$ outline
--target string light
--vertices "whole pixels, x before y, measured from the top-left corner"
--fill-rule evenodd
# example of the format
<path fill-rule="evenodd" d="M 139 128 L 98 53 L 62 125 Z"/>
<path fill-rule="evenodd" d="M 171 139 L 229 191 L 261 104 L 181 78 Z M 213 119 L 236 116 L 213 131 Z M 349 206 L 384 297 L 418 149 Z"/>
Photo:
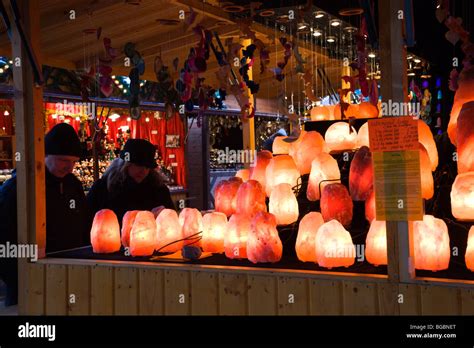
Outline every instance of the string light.
<path fill-rule="evenodd" d="M 149 117 L 146 117 L 145 121 L 148 122 L 150 121 Z"/>
<path fill-rule="evenodd" d="M 127 117 L 127 122 L 130 122 L 131 121 L 131 117 Z"/>
<path fill-rule="evenodd" d="M 9 111 L 7 110 L 4 111 L 4 116 L 9 116 Z"/>

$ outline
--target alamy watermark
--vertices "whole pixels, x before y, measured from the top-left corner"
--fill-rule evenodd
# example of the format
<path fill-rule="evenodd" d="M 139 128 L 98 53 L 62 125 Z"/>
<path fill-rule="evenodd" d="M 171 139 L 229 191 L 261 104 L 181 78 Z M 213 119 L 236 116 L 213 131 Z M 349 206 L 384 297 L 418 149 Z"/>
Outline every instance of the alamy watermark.
<path fill-rule="evenodd" d="M 68 102 L 67 100 L 63 100 L 63 103 L 55 103 L 55 110 L 57 114 L 66 116 L 71 115 L 87 115 L 88 119 L 93 120 L 96 114 L 96 104 L 92 102 Z"/>
<path fill-rule="evenodd" d="M 31 259 L 31 261 L 36 262 L 38 259 L 38 246 L 35 244 L 13 244 L 7 241 L 6 244 L 0 244 L 0 258 L 24 258 Z"/>
<path fill-rule="evenodd" d="M 362 262 L 365 260 L 365 244 L 357 244 L 353 245 L 349 244 L 342 245 L 338 245 L 332 248 L 328 248 L 324 253 L 325 258 L 356 258 L 357 261 Z"/>
<path fill-rule="evenodd" d="M 218 156 L 216 161 L 220 164 L 224 164 L 241 163 L 243 164 L 248 163 L 252 164 L 256 163 L 257 154 L 256 150 L 232 150 L 227 147 L 226 146 L 225 150 L 218 150 L 217 153 Z"/>
<path fill-rule="evenodd" d="M 383 116 L 420 116 L 421 110 L 420 103 L 402 102 L 394 102 L 389 99 L 388 102 L 381 102 L 381 112 Z"/>

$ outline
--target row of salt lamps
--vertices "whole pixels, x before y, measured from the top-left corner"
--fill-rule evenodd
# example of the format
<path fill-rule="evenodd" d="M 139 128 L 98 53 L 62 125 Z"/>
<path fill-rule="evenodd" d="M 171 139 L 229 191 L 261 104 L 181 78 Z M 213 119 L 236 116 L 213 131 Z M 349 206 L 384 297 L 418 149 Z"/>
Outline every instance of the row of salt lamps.
<path fill-rule="evenodd" d="M 163 252 L 175 252 L 179 250 L 186 244 L 185 241 L 174 243 L 175 241 L 187 238 L 191 238 L 188 242 L 192 242 L 193 238 L 198 238 L 197 234 L 202 230 L 202 215 L 197 209 L 191 208 L 184 208 L 179 215 L 173 209 L 161 209 L 158 213 L 157 218 L 151 211 L 128 211 L 123 218 L 121 232 L 117 217 L 113 211 L 108 209 L 102 209 L 95 214 L 91 231 L 91 242 L 94 253 L 113 253 L 119 251 L 121 246 L 129 247 L 131 256 L 147 256 L 153 254 L 154 250 L 159 250 Z M 198 241 L 195 245 L 201 245 L 200 241 Z M 173 244 L 166 246 L 169 242 Z"/>
<path fill-rule="evenodd" d="M 259 212 L 266 212 L 267 210 L 265 199 L 266 195 L 261 184 L 256 180 L 249 180 L 244 182 L 238 177 L 234 177 L 220 182 L 216 187 L 214 194 L 215 198 L 215 210 L 224 214 L 228 217 L 234 214 L 243 214 L 252 217 Z M 278 225 L 288 225 L 297 221 L 299 214 L 298 202 L 290 184 L 284 182 L 274 186 L 270 194 L 269 203 L 269 212 L 275 215 L 276 219 Z"/>
<path fill-rule="evenodd" d="M 350 235 L 336 219 L 325 223 L 321 214 L 317 212 L 312 212 L 305 215 L 299 225 L 297 240 L 295 247 L 298 259 L 305 262 L 314 262 L 323 267 L 334 267 L 349 266 L 354 263 L 354 257 L 350 253 L 353 247 Z M 429 215 L 425 215 L 422 221 L 414 221 L 414 260 L 416 269 L 435 271 L 448 269 L 450 260 L 450 249 L 448 229 L 444 221 Z M 368 262 L 377 266 L 382 265 L 387 265 L 387 250 L 386 227 L 385 221 L 372 220 L 366 239 L 366 245 L 365 254 Z M 469 232 L 468 243 L 465 258 L 467 268 L 474 272 L 474 225 Z M 324 256 L 331 255 L 330 259 Z M 338 250 L 344 251 L 339 254 Z"/>
<path fill-rule="evenodd" d="M 378 107 L 369 102 L 363 102 L 359 104 L 350 104 L 345 112 L 346 118 L 353 117 L 360 119 L 371 118 L 375 118 L 379 117 L 380 113 Z M 340 104 L 336 105 L 320 106 L 313 107 L 311 110 L 310 115 L 312 121 L 333 120 L 341 120 L 341 111 Z"/>

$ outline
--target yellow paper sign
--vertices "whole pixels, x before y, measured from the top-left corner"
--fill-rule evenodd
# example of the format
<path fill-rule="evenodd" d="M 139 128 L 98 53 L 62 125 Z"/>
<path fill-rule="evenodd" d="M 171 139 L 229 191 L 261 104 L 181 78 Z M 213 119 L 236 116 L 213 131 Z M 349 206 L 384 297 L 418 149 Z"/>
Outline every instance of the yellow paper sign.
<path fill-rule="evenodd" d="M 389 221 L 414 221 L 423 219 L 423 204 L 421 187 L 420 164 L 420 155 L 419 151 L 403 151 L 381 152 L 373 152 L 374 178 L 374 183 L 376 207 L 376 220 Z"/>

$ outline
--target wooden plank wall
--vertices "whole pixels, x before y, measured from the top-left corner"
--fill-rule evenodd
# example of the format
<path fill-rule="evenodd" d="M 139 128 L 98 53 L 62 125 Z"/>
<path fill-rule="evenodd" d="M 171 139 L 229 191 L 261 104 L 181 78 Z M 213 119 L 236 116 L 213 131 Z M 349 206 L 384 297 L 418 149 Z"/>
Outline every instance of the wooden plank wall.
<path fill-rule="evenodd" d="M 76 315 L 102 315 L 107 314 L 128 315 L 320 315 L 474 315 L 474 288 L 436 285 L 398 284 L 376 281 L 341 279 L 330 280 L 298 275 L 283 276 L 261 272 L 235 272 L 205 269 L 192 271 L 175 268 L 127 267 L 118 265 L 80 265 L 30 264 L 29 278 L 34 286 L 29 289 L 28 313 L 21 314 Z"/>

